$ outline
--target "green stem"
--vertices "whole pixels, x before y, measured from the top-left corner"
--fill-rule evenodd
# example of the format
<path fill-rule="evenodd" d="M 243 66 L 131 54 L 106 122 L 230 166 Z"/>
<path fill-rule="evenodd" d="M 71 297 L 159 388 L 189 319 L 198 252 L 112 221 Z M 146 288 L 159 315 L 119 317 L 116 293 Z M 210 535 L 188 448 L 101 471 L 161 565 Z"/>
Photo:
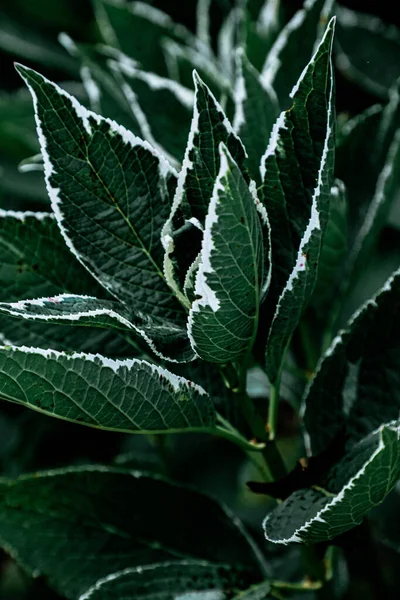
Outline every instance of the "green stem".
<path fill-rule="evenodd" d="M 280 379 L 280 375 L 275 384 L 271 386 L 269 401 L 268 410 L 268 421 L 267 423 L 268 437 L 270 441 L 274 441 L 276 436 L 277 425 L 278 417 L 279 397 Z"/>

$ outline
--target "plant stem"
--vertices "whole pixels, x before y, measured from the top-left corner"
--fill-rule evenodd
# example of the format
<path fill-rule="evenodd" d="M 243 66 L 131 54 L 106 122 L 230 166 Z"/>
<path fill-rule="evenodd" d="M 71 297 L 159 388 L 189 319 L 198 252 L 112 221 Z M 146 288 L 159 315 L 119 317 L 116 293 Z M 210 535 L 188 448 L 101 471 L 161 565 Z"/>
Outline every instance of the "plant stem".
<path fill-rule="evenodd" d="M 267 423 L 268 437 L 270 441 L 274 441 L 276 436 L 277 423 L 278 417 L 279 397 L 280 379 L 280 375 L 275 384 L 271 386 L 269 401 L 268 410 L 268 421 Z"/>

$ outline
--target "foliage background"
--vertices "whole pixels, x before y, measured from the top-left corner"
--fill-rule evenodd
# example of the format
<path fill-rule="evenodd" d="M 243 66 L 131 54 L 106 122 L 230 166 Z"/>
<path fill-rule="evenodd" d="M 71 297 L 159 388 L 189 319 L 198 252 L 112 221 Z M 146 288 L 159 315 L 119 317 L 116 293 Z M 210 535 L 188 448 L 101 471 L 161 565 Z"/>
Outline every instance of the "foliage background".
<path fill-rule="evenodd" d="M 240 451 L 220 440 L 198 435 L 184 438 L 184 452 L 180 451 L 183 441 L 178 437 L 165 442 L 164 437 L 150 441 L 144 438 L 94 430 L 48 418 L 7 403 L 0 405 L 0 473 L 15 477 L 19 473 L 73 464 L 102 463 L 138 466 L 165 473 L 167 456 L 169 465 L 167 474 L 179 481 L 194 485 L 227 503 L 243 518 L 258 538 L 262 535 L 259 525 L 265 512 L 265 499 L 246 492 L 244 484 L 251 476 Z M 20 95 L 21 80 L 13 68 L 13 60 L 22 56 L 24 64 L 38 69 L 53 81 L 78 80 L 80 74 L 58 68 L 57 59 L 40 68 L 29 45 L 30 38 L 37 38 L 46 47 L 57 46 L 57 37 L 60 31 L 68 32 L 76 41 L 96 42 L 99 38 L 94 21 L 90 0 L 34 0 L 0 0 L 0 208 L 43 210 L 47 202 L 44 185 L 37 174 L 19 174 L 17 168 L 19 162 L 35 152 L 30 139 L 22 143 L 20 137 L 14 135 L 15 114 L 20 127 L 33 116 L 30 98 Z M 351 584 L 347 598 L 381 598 L 398 598 L 396 583 L 400 560 L 397 553 L 382 546 L 369 547 L 361 526 L 343 544 L 350 568 Z M 400 263 L 400 218 L 393 214 L 383 233 L 374 259 L 369 265 L 354 292 L 353 305 L 348 307 L 349 313 L 374 292 Z M 57 596 L 40 579 L 33 582 L 25 576 L 11 559 L 0 551 L 0 599 L 5 600 L 56 600 Z M 337 113 L 356 114 L 378 101 L 376 97 L 361 90 L 337 73 Z M 296 418 L 289 405 L 284 404 L 279 425 L 282 452 L 292 463 L 297 458 L 298 432 Z M 400 15 L 393 11 L 393 0 L 379 1 L 347 0 L 340 3 L 353 9 L 377 15 L 385 22 L 400 26 Z M 154 0 L 147 2 L 163 10 L 193 31 L 195 26 L 195 1 Z M 215 0 L 212 27 L 216 33 L 223 17 L 232 5 L 231 0 Z M 282 0 L 288 18 L 303 4 L 301 0 Z M 26 48 L 17 48 L 13 33 L 26 40 Z M 12 114 L 8 112 L 10 94 L 15 100 Z M 274 549 L 278 561 L 281 547 Z M 393 504 L 393 498 L 387 501 L 388 510 Z"/>

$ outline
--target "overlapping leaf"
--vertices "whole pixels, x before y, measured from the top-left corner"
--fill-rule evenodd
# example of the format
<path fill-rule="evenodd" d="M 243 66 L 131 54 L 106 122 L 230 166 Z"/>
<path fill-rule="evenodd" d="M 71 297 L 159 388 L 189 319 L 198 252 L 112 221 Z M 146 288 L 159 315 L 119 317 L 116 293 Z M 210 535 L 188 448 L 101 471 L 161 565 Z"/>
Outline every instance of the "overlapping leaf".
<path fill-rule="evenodd" d="M 221 107 L 209 89 L 195 72 L 194 76 L 195 88 L 195 96 L 193 117 L 183 164 L 179 176 L 171 213 L 162 231 L 163 242 L 165 250 L 164 271 L 169 284 L 182 301 L 188 303 L 182 292 L 184 281 L 187 271 L 200 251 L 203 228 L 216 177 L 219 171 L 220 161 L 218 145 L 223 142 L 241 169 L 245 158 L 245 151 L 241 142 L 233 130 Z"/>
<path fill-rule="evenodd" d="M 21 478 L 15 481 L 0 481 L 0 541 L 27 570 L 45 575 L 53 587 L 68 598 L 75 599 L 101 578 L 120 570 L 163 561 L 175 561 L 180 559 L 201 560 L 231 565 L 232 572 L 244 565 L 253 571 L 253 580 L 257 581 L 258 573 L 257 549 L 239 521 L 210 499 L 193 491 L 185 489 L 158 478 L 138 473 L 103 467 L 88 467 L 49 472 Z M 176 514 L 179 514 L 180 526 L 176 527 Z"/>
<path fill-rule="evenodd" d="M 233 589 L 237 591 L 246 586 L 250 576 L 235 572 L 231 566 L 219 565 L 202 561 L 177 561 L 144 566 L 134 569 L 127 569 L 100 580 L 80 597 L 79 600 L 144 600 L 150 596 L 158 600 L 168 600 L 184 595 L 196 594 L 196 596 L 216 598 L 223 600 L 231 596 Z"/>
<path fill-rule="evenodd" d="M 63 353 L 32 348 L 2 346 L 0 350 L 0 398 L 22 404 L 48 415 L 99 428 L 132 432 L 166 432 L 172 430 L 179 431 L 187 429 L 212 429 L 215 423 L 215 411 L 210 398 L 202 388 L 161 368 L 144 361 L 129 359 L 122 361 L 107 359 L 100 355 Z"/>
<path fill-rule="evenodd" d="M 271 512 L 264 521 L 264 529 L 267 539 L 273 542 L 287 544 L 293 542 L 311 544 L 332 539 L 361 523 L 366 514 L 375 506 L 381 503 L 400 477 L 400 426 L 398 420 L 384 425 L 357 444 L 331 470 L 326 477 L 325 490 L 310 488 L 297 491 Z"/>
<path fill-rule="evenodd" d="M 131 102 L 138 102 L 138 107 L 136 113 L 141 112 L 141 135 L 150 142 L 154 144 L 153 140 L 175 158 L 179 163 L 183 160 L 190 126 L 194 97 L 192 91 L 169 79 L 137 69 L 124 59 L 112 63 L 114 69 L 123 74 L 123 90 L 127 98 L 131 98 Z"/>
<path fill-rule="evenodd" d="M 136 334 L 144 339 L 146 343 L 159 358 L 181 362 L 193 360 L 195 356 L 189 342 L 185 329 L 171 322 L 155 317 L 151 317 L 138 313 L 133 313 L 124 305 L 118 302 L 106 300 L 100 300 L 91 296 L 79 296 L 71 294 L 63 294 L 50 297 L 39 298 L 32 300 L 24 300 L 13 303 L 0 303 L 0 314 L 48 324 L 72 325 L 87 327 L 94 327 L 117 330 Z"/>
<path fill-rule="evenodd" d="M 220 150 L 220 171 L 216 180 L 207 215 L 199 268 L 196 275 L 195 294 L 200 298 L 195 300 L 190 311 L 188 330 L 193 347 L 199 357 L 210 362 L 227 363 L 246 353 L 250 348 L 257 332 L 259 307 L 264 275 L 264 254 L 262 230 L 256 207 L 258 200 L 250 190 L 239 169 L 226 148 L 221 143 Z"/>
<path fill-rule="evenodd" d="M 324 27 L 331 15 L 333 6 L 333 0 L 306 0 L 302 9 L 298 11 L 280 33 L 268 54 L 262 70 L 262 75 L 266 84 L 274 89 L 283 108 L 289 104 L 289 94 L 301 74 L 315 47 L 321 39 Z"/>
<path fill-rule="evenodd" d="M 163 252 L 160 237 L 161 229 L 170 212 L 170 193 L 175 184 L 175 174 L 166 161 L 150 146 L 117 124 L 88 111 L 73 98 L 32 70 L 19 66 L 19 71 L 28 84 L 34 99 L 39 137 L 45 162 L 46 181 L 56 218 L 69 248 L 108 291 L 137 311 L 183 321 L 183 311 L 165 281 L 162 271 Z"/>
<path fill-rule="evenodd" d="M 282 113 L 275 124 L 269 145 L 262 161 L 263 195 L 271 226 L 272 253 L 273 265 L 271 288 L 271 305 L 277 302 L 268 338 L 266 353 L 266 367 L 271 383 L 278 381 L 283 357 L 302 312 L 311 296 L 315 284 L 321 244 L 328 217 L 333 171 L 334 126 L 333 87 L 331 57 L 334 23 L 332 19 L 317 51 L 304 71 L 293 93 L 293 105 L 291 109 Z"/>
<path fill-rule="evenodd" d="M 48 213 L 39 213 L 0 211 L 0 246 L 2 258 L 0 266 L 0 301 L 15 302 L 35 294 L 53 297 L 64 292 L 74 292 L 78 294 L 97 293 L 101 299 L 105 292 L 91 276 L 70 253 L 60 233 L 54 217 Z M 127 356 L 135 354 L 133 347 L 125 341 L 117 332 L 100 331 L 88 326 L 83 332 L 73 327 L 34 323 L 0 316 L 0 330 L 11 345 L 22 345 L 59 350 L 101 352 L 108 356 Z"/>
<path fill-rule="evenodd" d="M 251 177 L 257 182 L 260 178 L 259 166 L 261 158 L 267 148 L 273 126 L 279 113 L 277 98 L 273 89 L 265 85 L 259 74 L 250 63 L 243 51 L 239 50 L 236 55 L 237 61 L 237 67 L 235 101 L 235 117 L 233 123 L 234 128 L 243 142 L 248 155 L 248 166 Z"/>

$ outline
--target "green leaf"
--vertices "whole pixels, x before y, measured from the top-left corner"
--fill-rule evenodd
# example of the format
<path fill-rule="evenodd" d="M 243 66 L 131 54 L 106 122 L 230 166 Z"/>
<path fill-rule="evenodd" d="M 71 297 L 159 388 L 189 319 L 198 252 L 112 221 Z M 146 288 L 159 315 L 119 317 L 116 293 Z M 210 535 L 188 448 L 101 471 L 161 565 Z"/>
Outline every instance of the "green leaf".
<path fill-rule="evenodd" d="M 265 581 L 260 584 L 254 585 L 248 589 L 241 592 L 235 596 L 233 600 L 265 600 L 270 597 L 275 597 L 272 595 L 270 595 L 271 589 L 271 585 L 269 581 Z"/>
<path fill-rule="evenodd" d="M 1 480 L 0 485 L 0 542 L 27 570 L 44 575 L 55 589 L 68 598 L 75 599 L 99 579 L 120 570 L 163 561 L 190 560 L 202 560 L 233 565 L 238 570 L 243 564 L 251 569 L 255 582 L 258 577 L 258 550 L 238 519 L 211 499 L 191 490 L 180 487 L 160 478 L 124 470 L 94 466 L 41 473 L 11 481 Z M 178 513 L 180 521 L 177 529 L 175 520 Z"/>
<path fill-rule="evenodd" d="M 1 28 L 0 29 L 0 49 L 15 56 L 26 58 L 27 56 L 32 61 L 50 68 L 64 71 L 75 76 L 78 70 L 76 62 L 58 45 L 38 33 L 35 33 L 32 27 L 25 28 L 18 23 L 12 20 L 1 10 L 0 15 Z"/>
<path fill-rule="evenodd" d="M 245 43 L 246 53 L 250 62 L 257 70 L 261 70 L 265 62 L 267 56 L 280 31 L 283 27 L 282 18 L 282 9 L 281 0 L 266 0 L 257 12 L 257 16 L 253 19 L 249 17 L 246 24 L 246 38 Z M 250 1 L 246 5 L 247 10 L 251 11 Z"/>
<path fill-rule="evenodd" d="M 98 327 L 108 329 L 114 329 L 136 334 L 136 337 L 142 337 L 154 353 L 161 359 L 176 361 L 189 361 L 195 358 L 185 329 L 163 319 L 133 313 L 121 303 L 107 300 L 98 299 L 91 296 L 79 296 L 71 294 L 64 294 L 30 300 L 22 300 L 15 303 L 0 303 L 0 314 L 50 324 L 56 324 Z"/>
<path fill-rule="evenodd" d="M 373 298 L 365 303 L 351 318 L 345 330 L 340 331 L 320 361 L 314 378 L 306 391 L 304 399 L 304 423 L 306 428 L 309 446 L 313 454 L 317 454 L 325 450 L 338 434 L 343 430 L 351 441 L 357 440 L 378 428 L 381 423 L 393 421 L 398 417 L 400 405 L 400 381 L 399 374 L 400 354 L 397 346 L 400 327 L 399 309 L 400 303 L 400 272 L 396 271 L 393 275 Z M 353 379 L 353 392 L 350 402 L 343 391 L 350 375 Z"/>
<path fill-rule="evenodd" d="M 194 72 L 195 94 L 193 117 L 183 164 L 180 172 L 170 215 L 162 231 L 162 238 L 165 250 L 164 270 L 167 281 L 181 301 L 188 306 L 188 302 L 182 291 L 187 272 L 200 251 L 203 228 L 215 182 L 220 167 L 219 144 L 223 142 L 241 169 L 245 158 L 245 151 L 241 142 L 232 128 L 221 107 L 209 89 Z"/>
<path fill-rule="evenodd" d="M 337 180 L 331 190 L 331 195 L 329 216 L 322 243 L 321 251 L 318 268 L 318 274 L 316 283 L 312 297 L 311 303 L 318 313 L 326 313 L 331 305 L 338 284 L 338 280 L 342 270 L 348 248 L 347 233 L 347 208 L 348 206 L 345 185 L 339 180 Z"/>
<path fill-rule="evenodd" d="M 313 51 L 322 37 L 325 26 L 331 15 L 333 7 L 333 0 L 306 0 L 302 9 L 298 11 L 281 31 L 267 56 L 262 72 L 262 76 L 266 85 L 274 89 L 278 97 L 281 106 L 286 107 L 289 102 L 289 95 L 295 83 L 299 78 Z"/>
<path fill-rule="evenodd" d="M 78 294 L 84 294 L 88 293 L 104 295 L 104 291 L 93 278 L 70 253 L 59 231 L 56 220 L 52 214 L 39 212 L 20 212 L 0 210 L 0 246 L 2 259 L 0 265 L 0 301 L 7 301 L 19 300 L 28 296 L 35 296 L 56 295 L 67 291 Z"/>
<path fill-rule="evenodd" d="M 70 253 L 61 235 L 54 216 L 48 213 L 4 211 L 0 211 L 0 247 L 2 258 L 0 266 L 0 300 L 10 302 L 19 301 L 29 295 L 45 295 L 50 298 L 66 292 L 80 294 L 92 293 L 104 295 L 104 291 L 91 276 Z M 134 349 L 116 332 L 99 331 L 89 326 L 81 331 L 74 327 L 17 321 L 6 317 L 0 317 L 0 330 L 11 345 L 21 345 L 62 350 L 77 350 L 95 353 L 100 352 L 108 356 L 128 356 L 134 354 Z"/>
<path fill-rule="evenodd" d="M 202 80 L 221 101 L 226 101 L 226 97 L 231 94 L 231 83 L 224 73 L 221 72 L 217 59 L 214 55 L 211 56 L 196 45 L 188 46 L 178 43 L 170 39 L 163 39 L 162 45 L 167 65 L 169 78 L 178 82 L 185 87 L 189 89 L 193 88 L 193 69 L 197 72 Z"/>
<path fill-rule="evenodd" d="M 160 41 L 165 37 L 185 43 L 193 43 L 193 36 L 183 25 L 174 23 L 167 14 L 145 2 L 119 2 L 115 0 L 97 0 L 96 5 L 98 17 L 98 23 L 105 42 L 111 46 L 117 47 L 128 56 L 138 61 L 143 69 L 156 72 L 161 75 L 166 75 L 166 65 Z"/>
<path fill-rule="evenodd" d="M 147 600 L 150 596 L 155 600 L 170 600 L 177 597 L 194 595 L 198 600 L 224 600 L 231 596 L 233 590 L 237 590 L 245 585 L 246 577 L 234 571 L 230 565 L 218 565 L 201 561 L 173 561 L 125 570 L 108 576 L 100 580 L 82 595 L 78 600 Z"/>
<path fill-rule="evenodd" d="M 333 86 L 331 57 L 334 23 L 332 19 L 321 43 L 293 91 L 293 105 L 291 109 L 281 114 L 274 127 L 269 146 L 262 160 L 263 194 L 271 226 L 272 258 L 271 307 L 277 302 L 268 337 L 266 352 L 266 366 L 268 375 L 273 385 L 279 378 L 283 358 L 294 330 L 311 295 L 315 284 L 321 245 L 328 218 L 334 159 L 334 127 Z"/>
<path fill-rule="evenodd" d="M 236 55 L 237 63 L 237 69 L 235 99 L 235 117 L 233 123 L 234 128 L 243 142 L 248 154 L 248 166 L 251 177 L 256 181 L 260 181 L 260 160 L 268 145 L 273 126 L 279 113 L 278 101 L 272 88 L 266 86 L 258 73 L 248 60 L 242 49 L 239 49 Z"/>
<path fill-rule="evenodd" d="M 57 351 L 76 352 L 85 352 L 93 354 L 100 353 L 111 358 L 124 358 L 136 356 L 141 357 L 144 353 L 134 345 L 130 337 L 121 332 L 109 330 L 103 330 L 92 327 L 79 328 L 74 326 L 50 325 L 46 323 L 40 323 L 19 319 L 13 319 L 8 316 L 0 316 L 0 332 L 4 338 L 1 343 L 12 346 L 20 346 L 37 347 L 46 350 L 50 348 Z"/>
<path fill-rule="evenodd" d="M 119 361 L 105 358 L 101 355 L 78 353 L 69 354 L 34 348 L 2 346 L 0 350 L 0 398 L 22 404 L 48 415 L 102 429 L 130 432 L 153 432 L 181 431 L 187 429 L 212 429 L 215 423 L 215 410 L 209 397 L 202 388 L 161 368 L 144 361 L 135 359 Z"/>
<path fill-rule="evenodd" d="M 112 61 L 112 67 L 122 74 L 124 85 L 123 90 L 127 98 L 131 97 L 133 103 L 135 98 L 142 115 L 140 120 L 142 136 L 154 145 L 166 150 L 170 154 L 180 163 L 184 156 L 191 120 L 194 98 L 193 92 L 174 81 L 159 76 L 155 74 L 139 70 L 124 60 Z"/>
<path fill-rule="evenodd" d="M 338 29 L 337 36 L 338 42 L 337 65 L 346 77 L 361 86 L 368 92 L 382 99 L 387 99 L 389 90 L 393 83 L 400 75 L 400 31 L 393 25 L 386 25 L 378 18 L 367 14 L 353 11 L 343 6 L 338 6 L 336 11 L 338 19 Z"/>
<path fill-rule="evenodd" d="M 95 112 L 120 124 L 136 135 L 141 135 L 141 128 L 135 111 L 135 107 L 131 104 L 105 63 L 107 58 L 104 54 L 108 49 L 119 56 L 121 53 L 112 48 L 75 43 L 65 32 L 59 35 L 60 42 L 70 54 L 80 62 L 80 73 L 82 82 L 88 96 L 90 108 Z M 123 54 L 123 60 L 137 64 Z"/>
<path fill-rule="evenodd" d="M 54 212 L 63 235 L 71 251 L 111 294 L 126 303 L 134 310 L 183 322 L 184 314 L 178 302 L 166 284 L 162 271 L 163 251 L 160 237 L 161 229 L 170 212 L 170 193 L 175 184 L 175 174 L 165 159 L 149 145 L 120 126 L 87 110 L 72 97 L 34 71 L 19 65 L 18 70 L 29 86 L 34 100 L 39 137 L 45 164 L 46 181 Z"/>
<path fill-rule="evenodd" d="M 356 445 L 330 470 L 325 483 L 325 490 L 310 488 L 297 491 L 267 515 L 264 524 L 265 537 L 272 542 L 286 544 L 293 542 L 312 544 L 332 539 L 358 525 L 372 508 L 381 503 L 394 486 L 400 475 L 400 426 L 398 421 L 382 425 Z"/>
<path fill-rule="evenodd" d="M 227 363 L 236 359 L 250 350 L 255 339 L 258 323 L 258 312 L 263 281 L 264 255 L 262 230 L 256 206 L 259 201 L 244 179 L 239 168 L 224 145 L 220 145 L 220 171 L 216 180 L 210 203 L 205 226 L 200 265 L 196 275 L 195 294 L 200 298 L 194 301 L 189 315 L 188 332 L 194 349 L 199 357 L 210 362 Z"/>

